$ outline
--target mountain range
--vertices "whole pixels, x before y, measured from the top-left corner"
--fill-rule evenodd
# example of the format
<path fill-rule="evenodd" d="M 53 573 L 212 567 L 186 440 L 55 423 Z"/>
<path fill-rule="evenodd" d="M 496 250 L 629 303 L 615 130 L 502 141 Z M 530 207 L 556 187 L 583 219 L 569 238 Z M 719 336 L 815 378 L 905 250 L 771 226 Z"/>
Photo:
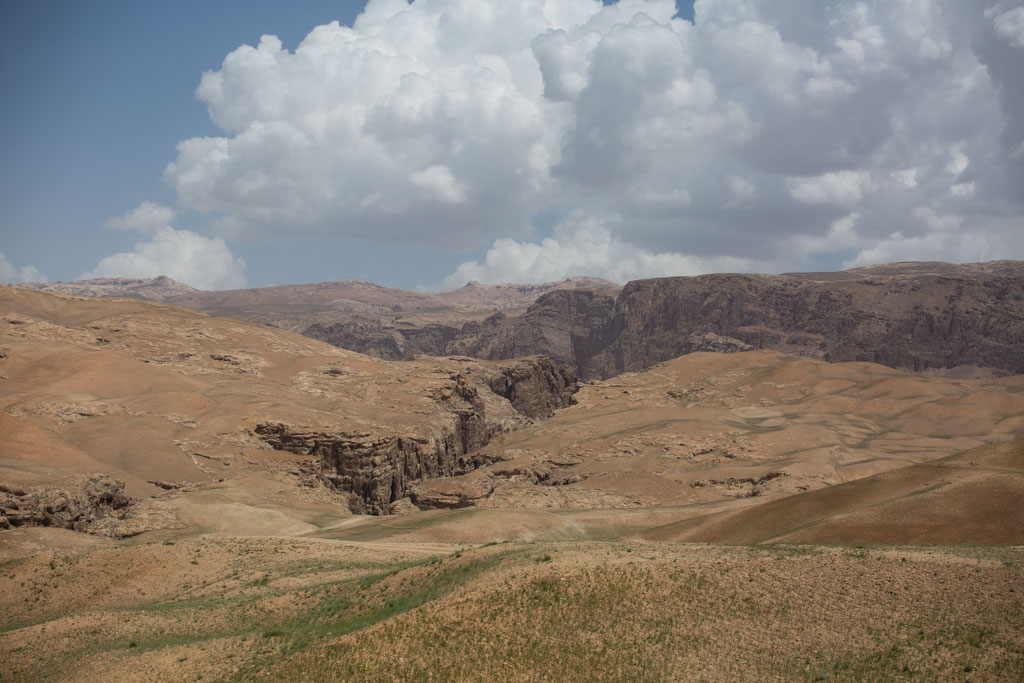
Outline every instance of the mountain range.
<path fill-rule="evenodd" d="M 1024 373 L 1024 261 L 996 261 L 970 264 L 915 262 L 887 264 L 831 273 L 722 274 L 637 280 L 620 287 L 608 281 L 582 277 L 538 285 L 470 285 L 438 294 L 399 290 L 353 281 L 202 293 L 165 277 L 145 280 L 107 279 L 24 286 L 84 296 L 138 297 L 284 328 L 345 348 L 385 359 L 459 355 L 491 360 L 543 354 L 586 379 L 607 378 L 692 352 L 767 349 L 829 361 L 869 361 L 896 368 L 968 376 Z"/>

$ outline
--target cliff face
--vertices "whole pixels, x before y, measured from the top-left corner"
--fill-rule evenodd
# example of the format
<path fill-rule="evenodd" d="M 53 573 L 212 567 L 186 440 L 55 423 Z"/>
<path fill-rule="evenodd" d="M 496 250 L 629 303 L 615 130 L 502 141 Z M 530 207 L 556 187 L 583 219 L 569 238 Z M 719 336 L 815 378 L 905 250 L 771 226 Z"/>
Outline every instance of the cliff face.
<path fill-rule="evenodd" d="M 417 355 L 446 356 L 460 355 L 489 360 L 503 360 L 540 354 L 549 357 L 558 364 L 574 366 L 579 353 L 602 348 L 611 340 L 604 339 L 604 326 L 613 313 L 615 299 L 613 290 L 565 289 L 542 296 L 528 310 L 526 315 L 513 315 L 499 311 L 482 320 L 467 321 L 459 326 L 451 324 L 399 325 L 370 315 L 355 314 L 344 320 L 330 324 L 316 323 L 302 330 L 302 334 L 347 349 L 390 360 L 408 360 Z"/>
<path fill-rule="evenodd" d="M 629 283 L 616 303 L 615 312 L 606 325 L 613 342 L 592 356 L 577 357 L 577 366 L 585 377 L 607 377 L 621 372 L 640 369 L 688 352 L 695 334 L 713 333 L 759 349 L 771 349 L 835 362 L 868 361 L 908 370 L 973 365 L 1013 374 L 1024 373 L 1024 276 L 985 275 L 977 277 L 930 276 L 909 278 L 891 277 L 833 282 L 807 281 L 789 277 L 716 275 L 691 278 L 656 279 Z"/>
<path fill-rule="evenodd" d="M 530 418 L 541 418 L 550 417 L 556 409 L 567 407 L 574 403 L 573 395 L 579 388 L 578 380 L 574 372 L 566 367 L 555 367 L 549 358 L 542 356 L 526 358 L 516 364 L 502 368 L 499 372 L 490 376 L 487 381 L 490 390 L 500 397 L 507 399 L 516 410 Z"/>
<path fill-rule="evenodd" d="M 542 296 L 523 315 L 514 317 L 497 314 L 478 324 L 471 323 L 464 326 L 459 336 L 448 348 L 449 352 L 492 360 L 539 354 L 547 356 L 560 365 L 576 366 L 578 358 L 605 346 L 611 341 L 606 335 L 607 322 L 613 314 L 615 298 L 607 292 L 587 290 L 562 290 Z"/>
<path fill-rule="evenodd" d="M 911 371 L 972 365 L 1002 373 L 1024 373 L 1024 265 L 1006 261 L 1001 268 L 961 266 L 951 267 L 948 273 L 909 267 L 904 275 L 893 265 L 877 276 L 872 268 L 838 274 L 801 274 L 789 276 L 725 275 L 652 279 L 630 282 L 619 295 L 581 290 L 552 292 L 539 298 L 522 316 L 496 316 L 463 331 L 452 347 L 461 353 L 494 360 L 522 354 L 547 354 L 560 363 L 572 366 L 585 379 L 607 378 L 626 371 L 637 371 L 690 352 L 768 349 L 835 362 L 864 360 Z"/>
<path fill-rule="evenodd" d="M 459 335 L 459 328 L 441 324 L 427 325 L 421 328 L 401 329 L 386 324 L 379 318 L 367 315 L 354 315 L 345 320 L 329 324 L 316 323 L 301 331 L 305 335 L 347 349 L 389 360 L 407 360 L 416 355 L 430 355 L 434 356 L 453 355 L 446 352 L 448 345 Z"/>
<path fill-rule="evenodd" d="M 352 494 L 350 506 L 356 513 L 389 514 L 394 503 L 410 495 L 415 484 L 425 480 L 464 474 L 476 468 L 479 463 L 467 457 L 488 443 L 493 437 L 535 417 L 548 417 L 555 408 L 571 405 L 579 384 L 571 370 L 556 368 L 547 357 L 525 358 L 486 373 L 471 372 L 451 374 L 449 384 L 435 392 L 433 398 L 446 408 L 448 418 L 414 434 L 382 436 L 371 432 L 343 431 L 312 431 L 280 423 L 266 422 L 255 425 L 254 434 L 275 449 L 317 457 L 321 477 L 332 488 Z M 508 415 L 509 403 L 516 414 Z"/>

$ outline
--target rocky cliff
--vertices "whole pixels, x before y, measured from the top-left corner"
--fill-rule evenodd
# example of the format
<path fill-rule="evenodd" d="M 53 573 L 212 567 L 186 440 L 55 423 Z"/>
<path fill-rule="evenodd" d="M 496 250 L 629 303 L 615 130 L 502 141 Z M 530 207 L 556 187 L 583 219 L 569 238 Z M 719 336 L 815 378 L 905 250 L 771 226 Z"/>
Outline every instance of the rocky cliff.
<path fill-rule="evenodd" d="M 476 461 L 467 457 L 488 443 L 494 436 L 508 431 L 528 418 L 549 416 L 555 408 L 571 405 L 579 384 L 571 370 L 558 368 L 546 357 L 523 358 L 499 368 L 480 372 L 475 367 L 450 376 L 448 384 L 434 391 L 433 398 L 447 408 L 447 420 L 436 422 L 426 429 L 402 435 L 386 435 L 365 431 L 313 431 L 281 423 L 263 422 L 256 425 L 254 434 L 275 449 L 317 457 L 321 478 L 335 489 L 352 494 L 350 506 L 357 513 L 388 514 L 395 503 L 409 496 L 415 484 L 425 480 L 464 474 L 479 466 Z M 510 421 L 507 408 L 509 404 L 517 412 Z"/>
<path fill-rule="evenodd" d="M 541 297 L 519 317 L 498 315 L 464 327 L 447 349 L 487 359 L 500 359 L 522 354 L 544 354 L 573 367 L 585 379 L 606 378 L 627 371 L 635 371 L 691 352 L 769 349 L 831 361 L 869 361 L 912 371 L 975 365 L 1001 374 L 1024 373 L 1024 265 L 1017 261 L 992 264 L 969 264 L 939 268 L 949 264 L 893 264 L 881 270 L 863 269 L 836 274 L 750 275 L 725 274 L 630 281 L 617 297 L 607 292 L 579 290 L 555 291 Z"/>
<path fill-rule="evenodd" d="M 896 368 L 914 370 L 976 366 L 1010 374 L 1024 373 L 1024 269 L 1014 275 L 982 273 L 963 275 L 884 276 L 834 281 L 811 280 L 785 276 L 717 275 L 637 281 L 625 287 L 605 328 L 612 341 L 594 354 L 578 353 L 576 366 L 585 377 L 606 377 L 625 371 L 640 369 L 694 350 L 695 335 L 712 333 L 758 349 L 769 349 L 836 362 L 869 361 Z"/>
<path fill-rule="evenodd" d="M 428 324 L 421 327 L 401 328 L 386 323 L 381 317 L 363 314 L 354 314 L 343 320 L 331 323 L 315 323 L 301 330 L 302 334 L 347 349 L 389 360 L 407 360 L 416 355 L 430 355 L 434 356 L 453 355 L 447 351 L 451 344 L 460 334 L 460 328 L 450 325 Z M 473 355 L 463 353 L 458 355 Z"/>

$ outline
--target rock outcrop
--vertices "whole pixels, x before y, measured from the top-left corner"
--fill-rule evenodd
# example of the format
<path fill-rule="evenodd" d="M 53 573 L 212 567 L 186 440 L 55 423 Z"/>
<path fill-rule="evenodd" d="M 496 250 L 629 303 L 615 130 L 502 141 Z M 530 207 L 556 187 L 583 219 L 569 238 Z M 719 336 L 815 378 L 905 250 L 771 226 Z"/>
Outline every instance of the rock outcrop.
<path fill-rule="evenodd" d="M 867 361 L 910 371 L 972 365 L 1012 374 L 1024 373 L 1024 264 L 1016 274 L 996 274 L 883 276 L 833 281 L 786 276 L 724 275 L 646 280 L 629 283 L 616 301 L 614 313 L 605 324 L 611 342 L 597 353 L 577 355 L 576 366 L 584 377 L 608 377 L 622 372 L 641 369 L 692 351 L 693 336 L 714 333 L 758 349 L 768 349 L 835 362 Z"/>
<path fill-rule="evenodd" d="M 531 418 L 550 417 L 556 409 L 566 407 L 574 403 L 573 395 L 579 388 L 578 379 L 573 371 L 566 367 L 557 368 L 547 356 L 535 356 L 522 359 L 517 363 L 503 368 L 487 380 L 489 388 L 497 395 L 508 400 L 517 411 Z"/>
<path fill-rule="evenodd" d="M 254 434 L 274 449 L 316 457 L 321 478 L 331 487 L 351 494 L 350 507 L 356 513 L 389 514 L 394 503 L 414 494 L 414 485 L 420 481 L 464 474 L 476 468 L 479 464 L 469 456 L 489 442 L 493 437 L 533 418 L 550 416 L 554 409 L 571 405 L 579 384 L 571 370 L 558 368 L 546 357 L 524 358 L 488 374 L 470 372 L 452 374 L 448 384 L 435 392 L 433 398 L 445 407 L 449 420 L 417 433 L 383 436 L 370 432 L 344 431 L 311 431 L 277 422 L 263 422 L 256 425 Z M 509 403 L 518 419 L 509 420 Z"/>
<path fill-rule="evenodd" d="M 835 362 L 868 361 L 911 371 L 976 365 L 1003 374 L 1024 372 L 1024 264 L 1017 261 L 951 266 L 947 264 L 907 264 L 904 272 L 897 265 L 830 274 L 754 275 L 725 274 L 630 281 L 617 297 L 603 291 L 565 290 L 544 294 L 522 316 L 495 315 L 480 323 L 465 326 L 449 349 L 460 353 L 493 360 L 529 354 L 546 354 L 559 363 L 571 366 L 585 379 L 599 379 L 642 369 L 685 354 L 700 351 L 730 352 L 754 349 L 768 349 Z"/>
<path fill-rule="evenodd" d="M 125 519 L 132 500 L 124 494 L 124 482 L 99 474 L 84 479 L 76 486 L 64 488 L 48 486 L 25 488 L 0 484 L 0 528 L 27 526 L 55 527 L 113 537 L 131 535 L 118 523 Z"/>
<path fill-rule="evenodd" d="M 440 356 L 453 354 L 447 353 L 449 345 L 458 337 L 461 328 L 433 323 L 422 327 L 400 328 L 387 324 L 381 318 L 365 314 L 354 314 L 344 320 L 332 323 L 315 323 L 301 331 L 305 335 L 347 349 L 389 360 L 407 360 L 416 355 Z"/>

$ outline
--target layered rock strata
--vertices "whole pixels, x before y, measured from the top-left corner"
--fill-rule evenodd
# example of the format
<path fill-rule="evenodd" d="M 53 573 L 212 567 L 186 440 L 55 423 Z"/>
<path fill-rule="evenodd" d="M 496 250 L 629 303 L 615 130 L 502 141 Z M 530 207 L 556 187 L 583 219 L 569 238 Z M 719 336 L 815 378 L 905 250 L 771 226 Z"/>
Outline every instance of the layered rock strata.
<path fill-rule="evenodd" d="M 571 370 L 557 368 L 547 357 L 529 357 L 487 373 L 468 372 L 452 374 L 449 384 L 434 392 L 433 398 L 446 408 L 449 419 L 420 432 L 402 435 L 382 435 L 364 431 L 325 431 L 307 430 L 277 422 L 263 422 L 256 425 L 254 434 L 275 449 L 317 457 L 321 477 L 330 487 L 352 494 L 350 507 L 356 513 L 389 514 L 396 502 L 410 496 L 416 483 L 426 480 L 467 474 L 480 464 L 469 455 L 490 442 L 493 437 L 533 418 L 550 416 L 554 409 L 571 405 L 579 384 Z M 514 409 L 518 419 L 510 421 L 503 407 L 509 405 Z"/>
<path fill-rule="evenodd" d="M 527 354 L 545 354 L 575 368 L 581 378 L 600 379 L 638 370 L 692 352 L 767 349 L 834 362 L 867 361 L 905 370 L 947 369 L 964 366 L 988 369 L 998 374 L 1024 373 L 1024 264 L 1005 261 L 1002 268 L 989 263 L 955 267 L 946 274 L 908 267 L 905 273 L 894 266 L 835 274 L 747 275 L 734 274 L 652 279 L 631 282 L 616 296 L 608 292 L 577 290 L 555 291 L 540 297 L 521 317 L 493 316 L 480 324 L 466 325 L 448 349 L 492 360 Z"/>

